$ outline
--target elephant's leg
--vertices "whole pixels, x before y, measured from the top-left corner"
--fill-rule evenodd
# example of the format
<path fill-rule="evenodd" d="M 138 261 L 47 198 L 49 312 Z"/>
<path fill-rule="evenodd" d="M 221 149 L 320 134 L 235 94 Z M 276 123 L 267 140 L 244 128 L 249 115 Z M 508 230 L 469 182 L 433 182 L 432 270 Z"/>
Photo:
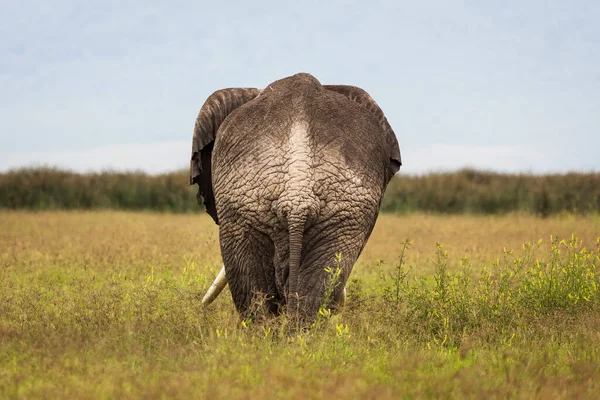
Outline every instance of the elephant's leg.
<path fill-rule="evenodd" d="M 274 251 L 273 245 L 269 237 L 253 228 L 249 225 L 242 222 L 230 223 L 223 221 L 220 227 L 220 245 L 228 283 L 236 309 L 242 316 L 246 316 L 262 306 L 263 300 L 269 312 L 277 313 L 279 299 L 275 287 L 274 272 L 272 263 Z"/>
<path fill-rule="evenodd" d="M 306 232 L 304 243 L 303 259 L 300 275 L 299 295 L 306 315 L 315 315 L 321 306 L 330 307 L 343 305 L 345 301 L 345 286 L 355 263 L 365 245 L 372 228 L 372 224 L 362 224 L 357 221 L 340 221 L 324 226 L 317 225 Z M 340 267 L 341 271 L 333 288 L 333 292 L 328 304 L 324 303 L 328 287 L 332 287 L 332 275 L 324 270 L 328 267 L 333 271 Z"/>
<path fill-rule="evenodd" d="M 358 251 L 348 248 L 339 251 L 331 250 L 327 250 L 316 256 L 308 256 L 303 264 L 300 275 L 299 296 L 301 304 L 300 308 L 303 309 L 306 315 L 315 315 L 322 306 L 327 308 L 343 306 L 346 299 L 345 286 L 351 271 L 355 262 L 358 257 Z M 339 267 L 342 271 L 336 278 L 325 270 L 329 267 L 331 272 Z M 329 290 L 332 290 L 328 299 L 325 298 Z M 342 253 L 340 260 L 336 257 L 338 253 Z"/>

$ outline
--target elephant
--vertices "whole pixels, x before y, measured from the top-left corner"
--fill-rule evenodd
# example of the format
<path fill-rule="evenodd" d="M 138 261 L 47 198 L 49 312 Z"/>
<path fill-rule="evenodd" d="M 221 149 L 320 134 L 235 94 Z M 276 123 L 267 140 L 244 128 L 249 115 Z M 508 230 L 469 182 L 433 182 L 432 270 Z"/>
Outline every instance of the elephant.
<path fill-rule="evenodd" d="M 338 85 L 323 85 L 310 73 L 299 73 L 275 81 L 262 90 L 254 88 L 229 88 L 218 90 L 208 97 L 198 113 L 193 134 L 189 184 L 198 184 L 197 199 L 219 227 L 219 241 L 223 267 L 203 300 L 203 304 L 210 304 L 228 283 L 236 310 L 242 316 L 250 315 L 258 298 L 268 314 L 277 315 L 282 313 L 307 320 L 315 319 L 321 307 L 335 308 L 345 301 L 345 287 L 354 265 L 370 236 L 378 217 L 384 193 L 389 182 L 402 165 L 398 141 L 382 110 L 366 91 L 356 86 Z M 326 293 L 332 278 L 327 266 L 340 268 L 337 283 L 328 299 Z"/>

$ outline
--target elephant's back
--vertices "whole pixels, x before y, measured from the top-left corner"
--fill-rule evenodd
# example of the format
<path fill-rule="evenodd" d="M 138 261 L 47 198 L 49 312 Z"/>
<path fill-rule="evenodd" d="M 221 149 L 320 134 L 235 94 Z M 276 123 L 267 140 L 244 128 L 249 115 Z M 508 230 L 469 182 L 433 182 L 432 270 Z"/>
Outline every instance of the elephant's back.
<path fill-rule="evenodd" d="M 387 151 L 383 146 L 379 124 L 364 108 L 342 96 L 319 87 L 314 87 L 300 92 L 273 90 L 249 102 L 232 113 L 221 126 L 213 150 L 213 187 L 220 221 L 222 213 L 235 212 L 249 216 L 255 222 L 268 226 L 282 222 L 282 215 L 301 208 L 307 209 L 311 215 L 322 215 L 325 209 L 329 213 L 355 206 L 355 202 L 361 202 L 370 210 L 375 210 L 382 194 L 385 163 L 383 156 Z"/>
<path fill-rule="evenodd" d="M 235 168 L 251 173 L 254 169 L 258 172 L 269 165 L 281 166 L 296 141 L 301 138 L 302 145 L 310 150 L 308 156 L 312 158 L 311 167 L 329 170 L 324 164 L 333 164 L 343 172 L 362 176 L 370 180 L 379 181 L 381 173 L 388 165 L 390 152 L 386 143 L 383 130 L 377 118 L 366 108 L 342 95 L 325 89 L 321 86 L 311 87 L 297 92 L 288 90 L 270 92 L 268 87 L 265 93 L 236 110 L 224 121 L 217 135 L 213 156 L 217 168 Z M 298 127 L 302 127 L 302 132 L 306 132 L 306 138 L 296 135 Z"/>

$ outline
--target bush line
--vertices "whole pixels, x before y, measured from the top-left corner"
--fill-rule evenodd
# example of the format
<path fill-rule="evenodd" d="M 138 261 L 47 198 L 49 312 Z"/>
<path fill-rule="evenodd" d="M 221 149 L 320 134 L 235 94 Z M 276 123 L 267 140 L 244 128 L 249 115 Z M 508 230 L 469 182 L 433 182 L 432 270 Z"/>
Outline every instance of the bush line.
<path fill-rule="evenodd" d="M 465 169 L 449 173 L 433 173 L 421 176 L 397 175 L 391 182 L 382 203 L 382 211 L 399 213 L 422 212 L 457 214 L 500 214 L 518 212 L 546 216 L 563 213 L 584 214 L 600 212 L 600 173 L 576 173 L 543 175 L 521 174 L 505 174 Z M 147 210 L 174 212 L 200 212 L 204 209 L 196 202 L 197 186 L 188 186 L 187 171 L 179 171 L 158 175 L 150 175 L 140 172 L 107 172 L 82 174 L 50 167 L 18 168 L 0 174 L 0 208 L 41 210 L 54 209 L 102 209 Z"/>

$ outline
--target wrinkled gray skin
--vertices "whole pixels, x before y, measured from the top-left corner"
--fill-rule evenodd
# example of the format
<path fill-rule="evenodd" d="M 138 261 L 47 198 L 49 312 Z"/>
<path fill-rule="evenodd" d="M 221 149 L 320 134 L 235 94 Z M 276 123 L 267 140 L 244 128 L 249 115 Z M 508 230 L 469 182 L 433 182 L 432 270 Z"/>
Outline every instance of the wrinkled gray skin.
<path fill-rule="evenodd" d="M 207 211 L 219 226 L 220 244 L 227 280 L 236 308 L 243 316 L 250 312 L 255 296 L 267 295 L 266 306 L 275 314 L 283 304 L 289 314 L 310 319 L 315 317 L 324 299 L 328 276 L 324 268 L 336 266 L 335 253 L 342 253 L 340 280 L 333 293 L 333 305 L 339 302 L 354 264 L 365 245 L 375 224 L 383 194 L 389 181 L 401 166 L 400 152 L 396 138 L 381 109 L 365 91 L 357 87 L 323 85 L 311 75 L 302 73 L 273 82 L 263 90 L 247 88 L 223 89 L 212 94 L 201 108 L 195 126 L 189 184 L 197 183 Z"/>

